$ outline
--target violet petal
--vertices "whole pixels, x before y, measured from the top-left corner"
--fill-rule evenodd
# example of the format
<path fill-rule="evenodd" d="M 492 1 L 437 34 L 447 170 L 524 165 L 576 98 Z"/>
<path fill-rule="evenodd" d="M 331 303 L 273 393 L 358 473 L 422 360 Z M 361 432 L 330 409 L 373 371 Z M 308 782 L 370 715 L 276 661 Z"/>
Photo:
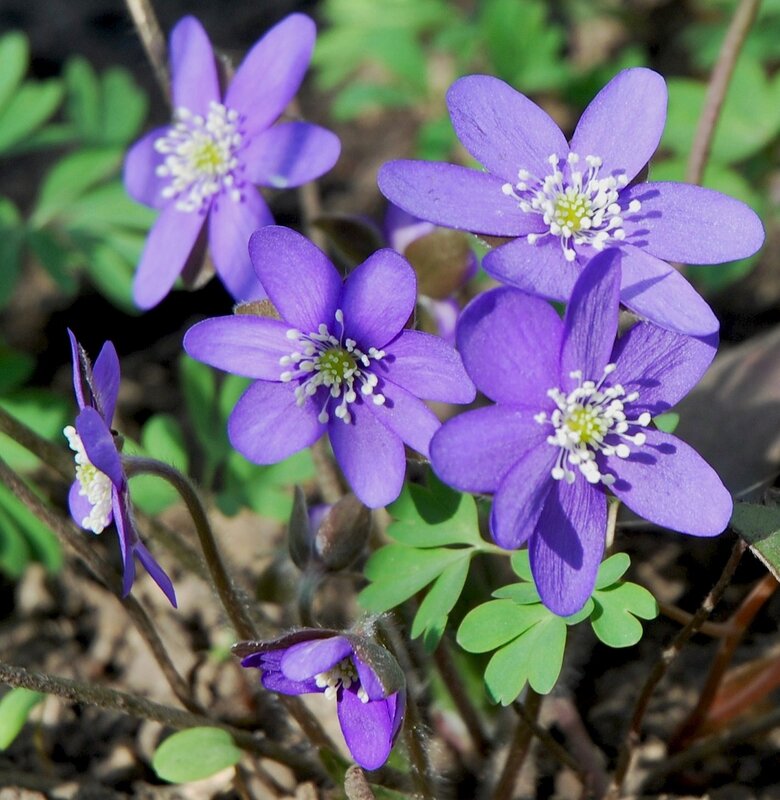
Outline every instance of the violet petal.
<path fill-rule="evenodd" d="M 249 242 L 249 252 L 257 275 L 270 299 L 284 320 L 306 333 L 316 332 L 321 323 L 332 326 L 342 285 L 341 277 L 331 262 L 318 248 L 302 235 L 288 228 L 280 226 L 268 226 L 254 233 Z"/>
<path fill-rule="evenodd" d="M 633 68 L 621 71 L 601 89 L 582 114 L 570 143 L 571 149 L 583 158 L 591 154 L 603 159 L 599 177 L 622 172 L 630 182 L 650 159 L 658 146 L 666 120 L 667 92 L 665 81 L 657 72 L 644 68 Z"/>
<path fill-rule="evenodd" d="M 106 341 L 103 346 L 93 366 L 93 388 L 98 409 L 109 427 L 113 419 L 120 381 L 120 367 L 118 357 L 112 341 Z"/>
<path fill-rule="evenodd" d="M 547 502 L 529 544 L 531 569 L 542 601 L 550 610 L 562 617 L 577 612 L 592 594 L 604 549 L 607 517 L 605 494 L 601 489 L 588 483 L 578 474 L 573 484 L 558 482 L 548 496 Z"/>
<path fill-rule="evenodd" d="M 145 310 L 157 305 L 168 293 L 185 266 L 205 221 L 205 215 L 198 213 L 182 212 L 177 209 L 174 202 L 165 207 L 151 229 L 147 239 L 133 283 L 133 296 L 135 304 Z"/>
<path fill-rule="evenodd" d="M 384 164 L 378 174 L 378 185 L 383 195 L 397 206 L 422 219 L 444 226 L 488 235 L 507 236 L 525 235 L 530 232 L 540 232 L 543 228 L 542 218 L 534 214 L 526 214 L 518 208 L 516 200 L 506 195 L 502 190 L 505 181 L 495 176 L 469 168 L 447 164 L 429 162 L 400 160 Z"/>
<path fill-rule="evenodd" d="M 657 430 L 646 429 L 647 441 L 643 446 L 633 449 L 628 459 L 606 458 L 607 465 L 619 478 L 611 487 L 614 494 L 638 515 L 658 525 L 680 532 L 698 536 L 713 536 L 722 532 L 728 524 L 733 508 L 732 498 L 711 466 L 689 446 L 676 437 Z"/>
<path fill-rule="evenodd" d="M 226 94 L 225 106 L 238 111 L 245 116 L 244 129 L 250 137 L 270 126 L 282 112 L 298 90 L 310 61 L 316 34 L 314 22 L 304 14 L 291 14 L 272 27 L 252 48 L 239 66 Z"/>
<path fill-rule="evenodd" d="M 441 424 L 435 414 L 428 408 L 424 402 L 403 388 L 385 380 L 379 387 L 386 400 L 384 404 L 378 406 L 372 402 L 371 396 L 364 397 L 364 406 L 389 430 L 410 447 L 428 458 L 430 440 Z"/>
<path fill-rule="evenodd" d="M 90 461 L 95 467 L 109 477 L 114 486 L 118 489 L 123 488 L 125 481 L 120 458 L 112 435 L 105 421 L 98 411 L 91 407 L 86 407 L 80 412 L 75 421 L 75 427 Z"/>
<path fill-rule="evenodd" d="M 557 125 L 547 113 L 532 101 L 500 79 L 485 75 L 469 75 L 454 82 L 447 93 L 447 102 L 456 134 L 469 153 L 492 173 L 511 183 L 516 183 L 519 169 L 525 169 L 540 178 L 548 174 L 550 166 L 548 159 L 553 153 L 564 160 L 570 151 L 565 138 Z"/>
<path fill-rule="evenodd" d="M 520 409 L 516 407 L 488 406 L 461 414 L 445 422 L 441 429 L 434 435 L 430 446 L 432 466 L 437 475 L 445 482 L 463 491 L 486 493 L 495 492 L 504 476 L 525 453 L 544 442 L 547 431 L 532 418 L 538 409 Z"/>
<path fill-rule="evenodd" d="M 394 720 L 387 700 L 376 700 L 363 703 L 352 690 L 340 690 L 337 706 L 339 720 L 346 744 L 352 756 L 359 766 L 368 770 L 378 769 L 386 762 L 392 748 Z"/>
<path fill-rule="evenodd" d="M 138 541 L 133 550 L 151 577 L 163 592 L 173 607 L 177 609 L 177 603 L 175 591 L 172 581 L 142 542 Z"/>
<path fill-rule="evenodd" d="M 123 179 L 124 185 L 129 195 L 138 202 L 161 210 L 169 201 L 162 197 L 161 190 L 166 184 L 156 173 L 156 168 L 164 162 L 164 156 L 156 150 L 154 145 L 156 141 L 168 132 L 169 127 L 160 127 L 149 132 L 131 146 L 125 157 L 123 172 Z"/>
<path fill-rule="evenodd" d="M 252 183 L 275 188 L 291 188 L 312 181 L 330 170 L 338 159 L 341 147 L 338 137 L 327 129 L 304 122 L 289 122 L 279 124 L 257 134 L 241 152 L 246 176 Z"/>
<path fill-rule="evenodd" d="M 191 16 L 186 16 L 179 21 L 171 33 L 169 50 L 172 79 L 172 100 L 174 109 L 184 108 L 196 115 L 207 116 L 211 102 L 219 102 L 221 97 L 213 51 L 208 35 L 199 21 Z"/>
<path fill-rule="evenodd" d="M 249 460 L 258 464 L 273 464 L 285 459 L 294 453 L 314 443 L 324 433 L 324 425 L 318 421 L 319 408 L 314 398 L 308 398 L 303 406 L 298 406 L 294 393 L 294 386 L 288 383 L 275 383 L 259 381 L 250 386 L 240 398 L 228 420 L 228 434 L 232 445 Z"/>
<path fill-rule="evenodd" d="M 320 673 L 328 671 L 345 658 L 352 654 L 352 644 L 344 637 L 336 636 L 306 641 L 289 647 L 282 657 L 280 663 L 280 667 L 283 674 L 287 679 L 299 681 L 310 679 Z"/>
<path fill-rule="evenodd" d="M 285 368 L 280 365 L 280 358 L 290 355 L 295 346 L 286 336 L 289 325 L 279 320 L 245 315 L 236 315 L 206 319 L 190 328 L 185 335 L 183 345 L 185 350 L 191 357 L 222 370 L 247 377 L 278 382 Z"/>
<path fill-rule="evenodd" d="M 273 217 L 264 199 L 253 186 L 246 185 L 241 188 L 241 201 L 235 201 L 223 192 L 213 203 L 209 221 L 209 244 L 216 271 L 226 287 L 236 301 L 247 301 L 266 298 L 266 294 L 256 275 L 249 256 L 248 243 L 253 232 L 274 222 Z"/>

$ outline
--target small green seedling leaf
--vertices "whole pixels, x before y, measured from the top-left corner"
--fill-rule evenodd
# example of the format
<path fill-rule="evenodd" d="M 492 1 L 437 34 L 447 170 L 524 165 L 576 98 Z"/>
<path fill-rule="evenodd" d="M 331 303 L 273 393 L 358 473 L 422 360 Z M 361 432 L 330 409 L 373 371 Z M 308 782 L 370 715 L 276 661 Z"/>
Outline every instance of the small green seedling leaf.
<path fill-rule="evenodd" d="M 780 581 L 780 506 L 766 506 L 749 503 L 736 503 L 734 508 L 730 525 L 749 545 L 754 554 L 764 563 L 767 569 Z"/>
<path fill-rule="evenodd" d="M 666 433 L 672 434 L 676 429 L 680 420 L 680 416 L 675 412 L 667 412 L 653 418 L 654 423 L 658 429 Z"/>
<path fill-rule="evenodd" d="M 45 698 L 44 694 L 24 688 L 15 688 L 4 695 L 0 703 L 0 750 L 5 750 L 11 745 L 21 731 L 33 708 Z"/>
<path fill-rule="evenodd" d="M 29 45 L 26 37 L 21 32 L 11 32 L 0 38 L 0 63 L 3 67 L 0 71 L 0 111 L 13 96 L 21 82 L 27 70 L 29 59 Z"/>
<path fill-rule="evenodd" d="M 219 728 L 207 727 L 197 727 L 175 733 L 162 742 L 153 755 L 152 766 L 158 777 L 171 783 L 184 783 L 203 779 L 238 763 L 242 754 L 241 750 L 237 747 L 229 733 Z"/>
<path fill-rule="evenodd" d="M 504 599 L 509 599 L 519 605 L 524 605 L 536 603 L 540 603 L 541 601 L 538 591 L 532 582 L 523 582 L 505 586 L 495 590 L 492 594 L 493 598 Z"/>

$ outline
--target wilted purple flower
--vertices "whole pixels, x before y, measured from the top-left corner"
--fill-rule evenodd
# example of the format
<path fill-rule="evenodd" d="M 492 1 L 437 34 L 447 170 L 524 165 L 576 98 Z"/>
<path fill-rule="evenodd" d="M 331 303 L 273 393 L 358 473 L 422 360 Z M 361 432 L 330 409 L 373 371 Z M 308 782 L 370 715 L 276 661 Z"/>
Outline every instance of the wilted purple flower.
<path fill-rule="evenodd" d="M 242 666 L 260 668 L 262 685 L 269 690 L 289 695 L 319 692 L 336 700 L 339 721 L 345 741 L 355 761 L 366 770 L 378 769 L 386 762 L 403 720 L 405 701 L 405 679 L 395 659 L 383 648 L 361 637 L 332 630 L 310 628 L 297 631 L 268 642 L 243 642 L 234 646 L 233 652 L 242 657 Z"/>
<path fill-rule="evenodd" d="M 416 279 L 409 264 L 393 250 L 379 250 L 343 280 L 329 259 L 303 236 L 287 228 L 269 225 L 252 235 L 249 248 L 254 267 L 281 319 L 242 315 L 205 320 L 188 331 L 183 344 L 189 356 L 226 371 L 257 379 L 239 400 L 228 422 L 229 441 L 248 459 L 258 464 L 273 464 L 310 445 L 327 432 L 337 460 L 357 497 L 371 508 L 391 503 L 399 495 L 405 474 L 404 442 L 427 457 L 430 439 L 441 423 L 420 398 L 457 403 L 470 402 L 476 393 L 458 354 L 438 337 L 404 328 L 415 307 Z"/>
<path fill-rule="evenodd" d="M 120 377 L 118 357 L 111 341 L 105 343 L 93 367 L 73 334 L 69 329 L 73 363 L 73 384 L 79 411 L 74 426 L 67 426 L 63 432 L 75 454 L 76 478 L 69 492 L 70 515 L 80 527 L 99 535 L 113 520 L 116 524 L 123 564 L 123 597 L 131 591 L 135 575 L 136 555 L 175 608 L 176 604 L 175 590 L 169 578 L 140 540 L 132 518 L 128 485 L 111 425 L 118 393 Z"/>
<path fill-rule="evenodd" d="M 389 203 L 384 222 L 384 232 L 389 246 L 408 258 L 406 251 L 415 242 L 435 232 L 438 228 L 432 223 L 415 217 L 392 203 Z M 455 345 L 455 327 L 462 308 L 455 297 L 437 298 L 427 296 L 421 291 L 418 295 L 418 303 L 432 318 L 436 325 L 438 334 L 450 344 Z M 477 273 L 478 263 L 476 256 L 473 252 L 468 252 L 464 269 L 462 264 L 452 264 L 452 269 L 458 269 L 460 273 L 457 288 L 461 287 Z"/>
<path fill-rule="evenodd" d="M 758 216 L 743 203 L 714 191 L 689 184 L 655 182 L 631 184 L 658 147 L 666 117 L 667 92 L 663 77 L 645 68 L 623 70 L 604 87 L 585 110 L 569 143 L 553 120 L 540 107 L 497 78 L 475 75 L 456 80 L 446 96 L 455 132 L 469 153 L 487 169 L 487 173 L 449 164 L 398 160 L 382 166 L 378 185 L 386 197 L 409 212 L 436 223 L 487 235 L 517 238 L 485 255 L 483 266 L 494 277 L 534 295 L 566 302 L 583 267 L 598 251 L 618 246 L 623 254 L 621 302 L 631 310 L 665 328 L 692 335 L 706 335 L 718 330 L 718 322 L 708 305 L 668 261 L 696 264 L 720 263 L 749 256 L 763 244 L 764 232 Z"/>
<path fill-rule="evenodd" d="M 663 527 L 698 536 L 713 536 L 725 529 L 732 510 L 731 497 L 711 467 L 682 440 L 653 428 L 650 420 L 682 399 L 706 370 L 715 353 L 715 334 L 705 340 L 680 335 L 646 323 L 638 323 L 616 342 L 622 254 L 612 248 L 589 262 L 576 282 L 564 322 L 548 303 L 509 287 L 492 290 L 476 298 L 463 312 L 458 329 L 458 343 L 465 366 L 477 386 L 495 405 L 467 412 L 445 423 L 431 443 L 432 466 L 443 480 L 462 490 L 495 494 L 491 518 L 491 535 L 500 546 L 514 550 L 527 541 L 532 571 L 543 602 L 556 613 L 567 616 L 580 608 L 592 592 L 604 548 L 607 488 L 638 515 Z"/>
<path fill-rule="evenodd" d="M 132 198 L 162 211 L 151 231 L 134 282 L 134 300 L 142 308 L 151 308 L 163 299 L 186 266 L 208 218 L 208 240 L 215 269 L 231 294 L 240 301 L 265 297 L 248 260 L 247 243 L 252 231 L 274 222 L 267 205 L 253 184 L 279 188 L 296 186 L 319 177 L 333 166 L 340 152 L 340 142 L 333 133 L 314 125 L 296 121 L 273 125 L 298 90 L 311 56 L 316 33 L 313 21 L 303 14 L 292 14 L 276 25 L 249 51 L 223 96 L 211 43 L 201 24 L 193 17 L 184 17 L 172 31 L 170 43 L 174 121 L 171 126 L 154 130 L 136 143 L 126 156 L 125 185 Z"/>

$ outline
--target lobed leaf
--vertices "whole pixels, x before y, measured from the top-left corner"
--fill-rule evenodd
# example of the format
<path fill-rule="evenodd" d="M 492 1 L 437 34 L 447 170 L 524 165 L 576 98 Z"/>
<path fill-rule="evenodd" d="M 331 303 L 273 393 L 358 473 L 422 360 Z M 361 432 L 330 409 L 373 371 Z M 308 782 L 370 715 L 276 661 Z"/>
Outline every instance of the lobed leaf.
<path fill-rule="evenodd" d="M 461 594 L 468 574 L 470 563 L 470 556 L 473 552 L 466 551 L 466 557 L 452 564 L 442 571 L 423 600 L 415 616 L 411 631 L 411 637 L 415 639 L 430 628 L 434 629 L 445 627 L 448 616 Z"/>
<path fill-rule="evenodd" d="M 466 651 L 476 653 L 487 652 L 501 646 L 514 639 L 551 613 L 541 604 L 527 605 L 521 606 L 508 599 L 499 599 L 484 603 L 471 610 L 462 621 L 457 633 L 457 642 Z"/>

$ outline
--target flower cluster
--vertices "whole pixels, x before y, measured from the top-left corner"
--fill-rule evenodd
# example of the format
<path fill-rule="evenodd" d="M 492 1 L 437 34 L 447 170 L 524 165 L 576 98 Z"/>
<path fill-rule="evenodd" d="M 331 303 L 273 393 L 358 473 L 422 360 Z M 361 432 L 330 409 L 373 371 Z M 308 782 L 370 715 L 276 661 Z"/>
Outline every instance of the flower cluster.
<path fill-rule="evenodd" d="M 150 132 L 130 149 L 125 162 L 125 185 L 132 198 L 161 211 L 149 237 L 135 277 L 134 300 L 143 309 L 151 308 L 165 297 L 180 274 L 190 277 L 199 265 L 190 263 L 207 221 L 210 252 L 218 275 L 236 300 L 250 300 L 265 296 L 248 262 L 247 241 L 254 230 L 274 222 L 269 209 L 255 185 L 278 188 L 293 187 L 317 178 L 331 168 L 340 154 L 340 141 L 331 131 L 296 120 L 273 125 L 298 90 L 311 56 L 315 38 L 314 21 L 302 14 L 292 14 L 276 25 L 249 51 L 223 96 L 213 51 L 205 30 L 194 17 L 185 17 L 174 28 L 170 41 L 173 104 L 176 112 L 173 125 Z"/>
<path fill-rule="evenodd" d="M 116 526 L 123 563 L 123 595 L 127 595 L 132 587 L 135 575 L 135 557 L 139 560 L 175 608 L 176 604 L 175 590 L 170 579 L 140 540 L 133 520 L 127 481 L 115 435 L 111 428 L 120 382 L 119 362 L 112 342 L 105 343 L 93 367 L 72 332 L 68 330 L 72 350 L 74 390 L 79 410 L 74 426 L 67 426 L 63 432 L 75 454 L 76 478 L 69 492 L 70 514 L 79 526 L 96 534 L 100 533 L 113 522 Z"/>

